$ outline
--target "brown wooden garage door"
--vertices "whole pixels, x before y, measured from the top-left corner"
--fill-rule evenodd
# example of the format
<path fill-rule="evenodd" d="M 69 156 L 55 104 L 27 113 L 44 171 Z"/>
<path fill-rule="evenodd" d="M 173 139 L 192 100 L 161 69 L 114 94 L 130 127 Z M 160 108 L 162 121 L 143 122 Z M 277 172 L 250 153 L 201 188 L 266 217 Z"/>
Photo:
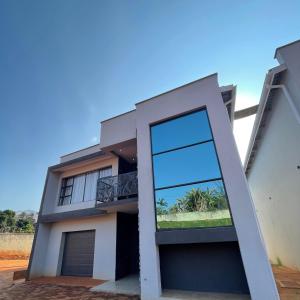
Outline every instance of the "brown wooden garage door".
<path fill-rule="evenodd" d="M 93 274 L 94 247 L 95 241 L 95 233 L 94 229 L 89 231 L 84 231 L 72 232 L 66 233 L 64 250 L 62 264 L 61 275 L 70 276 L 92 276 Z"/>

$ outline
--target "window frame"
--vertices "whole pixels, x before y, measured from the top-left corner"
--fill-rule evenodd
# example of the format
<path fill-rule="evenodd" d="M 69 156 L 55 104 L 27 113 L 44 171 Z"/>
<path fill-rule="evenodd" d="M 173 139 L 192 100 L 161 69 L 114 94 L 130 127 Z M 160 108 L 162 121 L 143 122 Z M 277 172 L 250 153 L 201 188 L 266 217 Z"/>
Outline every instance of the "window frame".
<path fill-rule="evenodd" d="M 63 178 L 62 177 L 61 184 L 59 195 L 59 205 L 61 206 L 66 205 L 70 205 L 71 203 L 72 196 L 73 190 L 74 180 L 75 176 L 71 176 Z M 71 188 L 71 192 L 69 196 L 68 194 L 66 197 L 65 193 L 67 188 Z M 64 203 L 64 199 L 70 197 L 70 202 L 68 203 Z M 72 183 L 71 185 L 67 185 L 68 180 L 69 180 L 72 179 Z M 63 193 L 63 197 L 62 195 L 62 191 L 64 191 Z M 67 184 L 64 184 L 65 183 Z"/>
<path fill-rule="evenodd" d="M 226 187 L 217 149 L 215 144 L 215 140 L 211 125 L 210 119 L 208 113 L 207 106 L 203 106 L 203 107 L 175 115 L 160 121 L 149 124 L 151 154 L 152 172 L 153 197 L 154 201 L 155 220 L 156 232 L 167 231 L 174 231 L 183 230 L 181 231 L 190 230 L 200 230 L 224 228 L 234 228 L 234 221 L 232 215 L 231 209 Z M 179 228 L 158 228 L 157 219 L 156 190 L 168 189 L 195 184 L 215 181 L 217 180 L 221 180 L 224 188 L 224 192 L 226 199 L 231 220 L 232 225 L 218 226 L 197 227 Z M 221 177 L 207 180 L 198 181 L 190 183 L 181 184 L 159 188 L 155 188 L 154 168 L 154 164 L 153 157 L 157 155 L 178 150 L 189 147 L 205 143 L 212 142 L 214 148 Z M 151 128 L 158 125 L 195 113 L 199 112 L 201 111 L 205 111 L 207 117 L 208 123 L 212 138 L 204 141 L 170 149 L 164 151 L 158 152 L 153 154 L 152 132 Z"/>
<path fill-rule="evenodd" d="M 105 167 L 76 174 L 66 177 L 62 177 L 60 181 L 60 185 L 58 197 L 58 201 L 57 206 L 63 206 L 81 203 L 94 201 L 95 200 L 90 200 L 84 201 L 85 192 L 86 186 L 86 181 L 87 175 L 94 172 L 98 172 L 98 176 L 97 181 L 100 177 L 100 171 L 108 169 L 109 169 L 113 170 L 112 165 Z M 83 175 L 85 176 L 84 184 L 84 188 L 82 200 L 83 201 L 72 203 L 72 197 L 73 189 L 75 178 Z M 62 189 L 67 190 L 65 189 L 69 187 L 71 187 L 71 195 L 65 196 L 62 197 L 61 195 Z M 68 180 L 72 178 L 72 185 L 64 186 L 63 187 L 63 183 L 68 181 Z M 70 197 L 70 202 L 68 203 L 63 203 L 64 199 L 68 197 Z M 101 177 L 104 178 L 114 176 L 112 175 L 110 176 Z"/>

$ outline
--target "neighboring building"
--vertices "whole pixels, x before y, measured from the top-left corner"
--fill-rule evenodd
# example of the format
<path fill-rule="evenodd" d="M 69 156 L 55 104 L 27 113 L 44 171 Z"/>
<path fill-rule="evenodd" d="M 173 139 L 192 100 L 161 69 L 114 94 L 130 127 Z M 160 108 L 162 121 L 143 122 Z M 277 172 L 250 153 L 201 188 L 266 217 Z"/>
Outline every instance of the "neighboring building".
<path fill-rule="evenodd" d="M 83 276 L 115 281 L 132 274 L 138 274 L 142 300 L 164 299 L 167 290 L 193 291 L 246 294 L 250 292 L 253 300 L 279 299 L 272 272 L 261 236 L 246 179 L 232 133 L 235 92 L 234 86 L 219 87 L 216 73 L 204 78 L 136 104 L 135 110 L 102 122 L 100 144 L 62 157 L 61 163 L 49 168 L 42 200 L 29 270 L 29 277 L 66 275 Z"/>
<path fill-rule="evenodd" d="M 280 264 L 290 267 L 300 269 L 300 220 L 299 216 L 300 208 L 300 40 L 277 49 L 274 55 L 280 65 L 272 69 L 267 73 L 251 138 L 245 163 L 245 168 L 262 232 L 266 243 L 268 254 L 273 263 Z"/>

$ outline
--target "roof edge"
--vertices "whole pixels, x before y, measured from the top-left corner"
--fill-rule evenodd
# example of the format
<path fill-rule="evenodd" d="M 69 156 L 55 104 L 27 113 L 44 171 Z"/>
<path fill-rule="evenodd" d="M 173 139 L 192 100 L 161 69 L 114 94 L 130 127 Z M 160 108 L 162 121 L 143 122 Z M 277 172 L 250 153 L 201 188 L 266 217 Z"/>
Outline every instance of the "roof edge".
<path fill-rule="evenodd" d="M 72 152 L 65 154 L 59 157 L 62 158 L 68 156 L 72 154 L 74 154 L 88 149 L 92 148 L 96 146 L 100 146 L 100 143 L 96 143 L 98 144 L 95 144 L 91 146 L 86 147 Z"/>
<path fill-rule="evenodd" d="M 172 89 L 164 92 L 152 97 L 148 98 L 144 100 L 142 100 L 136 103 L 135 105 L 138 105 L 148 101 L 154 100 L 156 98 L 166 94 L 170 93 L 174 91 L 190 85 L 196 83 L 196 82 L 204 80 L 210 77 L 218 76 L 218 73 L 216 72 L 214 73 L 213 73 L 204 77 L 200 78 L 188 83 L 182 85 Z"/>
<path fill-rule="evenodd" d="M 286 70 L 286 66 L 283 64 L 278 66 L 277 66 L 269 70 L 265 77 L 263 88 L 261 94 L 260 100 L 258 105 L 258 109 L 251 134 L 248 147 L 245 158 L 244 163 L 244 170 L 247 170 L 248 165 L 249 161 L 257 135 L 265 109 L 266 104 L 268 99 L 269 93 L 270 90 L 268 86 L 272 83 L 275 75 L 282 72 Z"/>
<path fill-rule="evenodd" d="M 136 111 L 136 109 L 132 109 L 132 110 L 122 113 L 118 115 L 116 115 L 112 117 L 105 119 L 99 122 L 102 124 L 103 123 L 119 117 L 124 115 L 129 114 L 135 111 Z"/>
<path fill-rule="evenodd" d="M 163 95 L 174 91 L 181 88 L 192 84 L 198 81 L 200 81 L 208 78 L 213 76 L 217 76 L 219 74 L 216 72 L 214 73 L 213 73 L 204 77 L 200 78 L 188 83 L 182 85 L 167 91 L 163 92 L 159 94 L 146 99 L 135 103 L 135 105 L 138 105 L 147 101 L 149 101 L 153 99 Z M 103 123 L 119 117 L 133 112 L 137 110 L 136 109 L 132 109 L 132 110 L 114 116 L 100 121 L 101 125 Z M 233 88 L 235 86 L 233 85 L 226 85 L 228 86 L 223 86 L 219 88 L 224 88 L 229 90 Z M 75 152 L 77 152 L 76 150 Z"/>
<path fill-rule="evenodd" d="M 100 150 L 99 151 L 91 154 L 87 154 L 87 155 L 72 159 L 73 160 L 69 160 L 65 162 L 64 162 L 54 165 L 48 167 L 49 170 L 54 171 L 57 169 L 71 165 L 75 164 L 92 159 L 94 159 L 105 155 L 106 154 L 104 151 Z"/>
<path fill-rule="evenodd" d="M 290 46 L 296 43 L 300 42 L 300 39 L 296 40 L 287 44 L 281 46 L 276 48 L 274 56 L 274 58 L 277 58 L 277 54 L 278 50 L 279 50 L 286 47 Z"/>

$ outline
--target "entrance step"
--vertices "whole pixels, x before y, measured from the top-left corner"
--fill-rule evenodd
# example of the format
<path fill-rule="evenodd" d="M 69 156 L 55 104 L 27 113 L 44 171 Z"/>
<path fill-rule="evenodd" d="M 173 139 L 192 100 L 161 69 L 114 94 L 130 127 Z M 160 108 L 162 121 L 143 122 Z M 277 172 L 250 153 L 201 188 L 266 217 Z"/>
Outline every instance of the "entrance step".
<path fill-rule="evenodd" d="M 91 291 L 98 292 L 103 292 L 120 294 L 133 295 L 140 295 L 139 275 L 130 275 L 128 276 L 116 281 L 108 281 L 102 284 L 92 288 Z"/>

